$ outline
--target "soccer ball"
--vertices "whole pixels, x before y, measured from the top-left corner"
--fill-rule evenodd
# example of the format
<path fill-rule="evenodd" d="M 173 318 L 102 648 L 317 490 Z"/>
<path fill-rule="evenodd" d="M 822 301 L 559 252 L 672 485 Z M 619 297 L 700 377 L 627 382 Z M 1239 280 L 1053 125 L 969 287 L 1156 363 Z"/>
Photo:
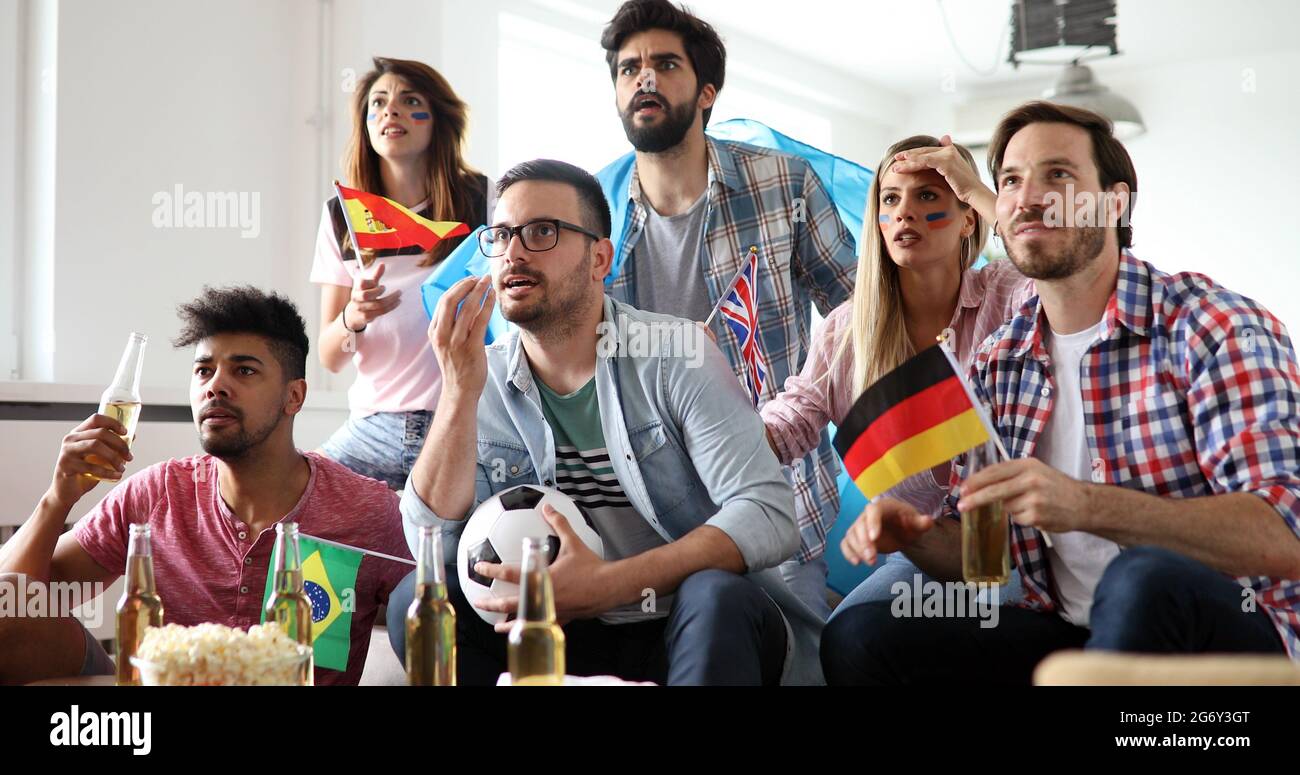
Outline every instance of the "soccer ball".
<path fill-rule="evenodd" d="M 462 592 L 480 618 L 491 625 L 505 620 L 507 614 L 481 610 L 478 606 L 479 601 L 490 598 L 512 597 L 518 594 L 518 585 L 484 576 L 473 569 L 478 562 L 520 566 L 523 560 L 522 542 L 525 537 L 547 538 L 548 544 L 548 560 L 553 563 L 559 551 L 560 541 L 542 517 L 542 506 L 549 505 L 568 519 L 570 526 L 588 548 L 603 558 L 603 544 L 590 518 L 576 502 L 558 490 L 538 485 L 521 485 L 501 492 L 481 503 L 468 519 L 460 537 L 457 550 L 457 572 Z"/>

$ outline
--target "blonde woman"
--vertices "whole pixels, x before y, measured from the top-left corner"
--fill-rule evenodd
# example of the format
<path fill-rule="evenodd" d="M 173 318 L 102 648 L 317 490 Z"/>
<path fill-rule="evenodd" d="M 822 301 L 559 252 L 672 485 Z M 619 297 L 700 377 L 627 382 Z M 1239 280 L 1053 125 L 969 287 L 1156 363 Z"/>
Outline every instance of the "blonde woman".
<path fill-rule="evenodd" d="M 882 159 L 869 193 L 854 295 L 829 315 L 815 336 L 802 372 L 788 379 L 781 394 L 761 409 L 773 450 L 786 465 L 813 447 L 826 424 L 840 422 L 865 388 L 918 352 L 934 344 L 937 336 L 946 331 L 960 362 L 965 363 L 984 338 L 1005 322 L 1032 293 L 1032 283 L 1008 261 L 995 261 L 977 270 L 970 267 L 982 250 L 994 212 L 995 196 L 981 181 L 971 152 L 946 137 L 912 136 L 893 145 Z M 921 571 L 901 553 L 895 553 L 843 601 L 837 611 L 858 603 L 890 598 L 892 583 L 902 580 L 912 584 Z M 884 495 L 905 501 L 923 513 L 936 513 L 948 488 L 948 462 L 909 478 Z M 874 563 L 877 558 L 857 539 L 866 525 L 860 517 L 840 546 L 849 563 Z"/>

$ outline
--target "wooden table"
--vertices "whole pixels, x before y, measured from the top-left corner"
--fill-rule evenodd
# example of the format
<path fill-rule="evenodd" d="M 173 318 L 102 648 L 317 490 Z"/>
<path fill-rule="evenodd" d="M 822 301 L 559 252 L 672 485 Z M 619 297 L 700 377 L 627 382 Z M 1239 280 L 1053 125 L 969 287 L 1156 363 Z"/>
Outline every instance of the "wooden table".
<path fill-rule="evenodd" d="M 110 675 L 96 675 L 94 676 L 74 676 L 45 679 L 29 683 L 28 686 L 114 686 L 116 682 L 116 676 Z"/>

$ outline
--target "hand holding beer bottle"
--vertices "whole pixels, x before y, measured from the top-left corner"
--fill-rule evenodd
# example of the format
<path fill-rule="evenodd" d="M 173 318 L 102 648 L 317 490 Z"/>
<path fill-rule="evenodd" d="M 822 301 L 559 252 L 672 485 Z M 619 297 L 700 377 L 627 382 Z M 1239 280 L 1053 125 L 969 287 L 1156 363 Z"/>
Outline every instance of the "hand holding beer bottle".
<path fill-rule="evenodd" d="M 133 457 L 126 439 L 129 429 L 115 418 L 94 413 L 64 437 L 47 496 L 69 509 L 87 492 L 92 489 L 102 480 L 117 480 L 122 476 L 126 465 Z"/>

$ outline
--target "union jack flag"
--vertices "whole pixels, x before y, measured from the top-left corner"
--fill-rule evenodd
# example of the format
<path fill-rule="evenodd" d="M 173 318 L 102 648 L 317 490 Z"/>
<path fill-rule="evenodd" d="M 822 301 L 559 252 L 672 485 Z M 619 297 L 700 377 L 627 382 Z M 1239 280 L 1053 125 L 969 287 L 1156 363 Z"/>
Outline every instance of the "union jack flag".
<path fill-rule="evenodd" d="M 754 405 L 758 405 L 768 371 L 767 361 L 762 349 L 758 326 L 757 275 L 759 256 L 756 248 L 752 248 L 741 270 L 720 303 L 719 312 L 739 341 L 745 370 L 744 377 Z"/>

